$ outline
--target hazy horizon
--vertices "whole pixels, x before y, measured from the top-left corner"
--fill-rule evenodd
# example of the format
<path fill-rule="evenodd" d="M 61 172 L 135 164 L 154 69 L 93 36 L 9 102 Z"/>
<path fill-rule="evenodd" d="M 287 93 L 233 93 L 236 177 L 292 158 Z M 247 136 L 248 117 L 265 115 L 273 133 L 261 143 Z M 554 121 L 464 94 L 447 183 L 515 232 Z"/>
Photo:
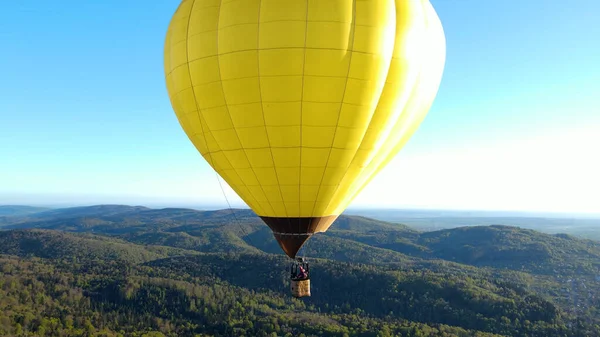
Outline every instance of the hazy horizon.
<path fill-rule="evenodd" d="M 497 217 L 501 218 L 524 217 L 574 218 L 583 219 L 600 219 L 600 213 L 588 212 L 570 212 L 534 211 L 491 209 L 455 209 L 412 207 L 399 207 L 391 208 L 371 206 L 351 206 L 344 211 L 343 214 L 350 215 L 358 215 L 376 218 L 385 219 L 395 216 L 410 218 L 459 217 L 473 217 L 492 218 Z M 157 201 L 153 202 L 83 202 L 22 202 L 12 203 L 0 198 L 0 207 L 20 206 L 48 208 L 53 209 L 96 206 L 103 205 L 120 205 L 136 207 L 139 206 L 153 209 L 172 208 L 184 208 L 202 211 L 222 210 L 231 208 L 229 206 L 218 203 L 212 203 L 161 202 Z M 239 204 L 236 205 L 232 204 L 231 209 L 250 209 L 247 205 Z"/>

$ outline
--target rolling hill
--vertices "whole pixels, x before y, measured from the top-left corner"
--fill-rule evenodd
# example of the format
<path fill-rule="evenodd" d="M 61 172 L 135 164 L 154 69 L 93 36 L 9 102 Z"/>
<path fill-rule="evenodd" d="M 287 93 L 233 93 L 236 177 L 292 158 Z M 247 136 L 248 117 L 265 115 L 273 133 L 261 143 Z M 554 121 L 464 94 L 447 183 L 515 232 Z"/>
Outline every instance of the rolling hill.
<path fill-rule="evenodd" d="M 467 336 L 483 333 L 517 336 L 574 336 L 600 323 L 600 243 L 561 234 L 552 235 L 505 225 L 463 227 L 430 232 L 420 232 L 406 226 L 357 216 L 342 216 L 328 232 L 315 235 L 300 252 L 313 260 L 313 297 L 304 302 L 289 301 L 285 269 L 286 260 L 270 231 L 255 214 L 247 210 L 198 211 L 187 209 L 154 209 L 116 205 L 104 205 L 86 208 L 60 209 L 13 217 L 0 233 L 0 253 L 25 259 L 43 258 L 36 263 L 51 264 L 71 273 L 84 271 L 105 274 L 104 269 L 127 268 L 127 279 L 117 272 L 108 278 L 113 280 L 92 292 L 104 294 L 100 302 L 116 310 L 129 301 L 120 297 L 124 288 L 131 287 L 149 292 L 175 288 L 180 300 L 202 304 L 205 309 L 207 299 L 194 292 L 180 289 L 204 287 L 214 293 L 217 287 L 230 289 L 218 299 L 229 303 L 234 298 L 244 298 L 243 308 L 261 311 L 258 321 L 277 308 L 286 308 L 282 317 L 297 317 L 287 321 L 289 333 L 308 332 L 312 334 L 372 336 L 359 333 L 353 322 L 364 320 L 381 329 L 388 324 L 392 332 L 437 329 L 431 336 L 443 335 L 442 331 Z M 220 316 L 213 318 L 222 324 L 209 329 L 216 335 L 226 335 L 234 322 L 224 322 Z M 198 313 L 180 307 L 177 316 L 185 321 Z M 323 326 L 314 331 L 302 322 L 323 321 Z M 170 322 L 178 322 L 170 306 L 155 309 L 170 312 Z M 132 297 L 148 306 L 152 303 L 134 293 Z M 77 261 L 71 268 L 65 261 Z M 244 327 L 243 331 L 259 331 Z M 305 303 L 300 310 L 297 303 Z"/>
<path fill-rule="evenodd" d="M 0 254 L 13 255 L 23 257 L 32 256 L 49 259 L 72 261 L 97 260 L 108 261 L 118 261 L 134 264 L 172 256 L 183 256 L 197 253 L 195 252 L 171 247 L 157 246 L 138 246 L 119 239 L 103 236 L 84 234 L 73 234 L 59 231 L 41 230 L 14 230 L 12 231 L 0 231 Z"/>
<path fill-rule="evenodd" d="M 600 242 L 582 239 L 560 234 L 553 235 L 541 233 L 533 230 L 501 225 L 464 227 L 428 232 L 420 232 L 405 226 L 357 216 L 346 216 L 342 215 L 328 232 L 318 234 L 308 241 L 301 253 L 322 258 L 367 263 L 406 261 L 416 258 L 429 260 L 438 259 L 479 267 L 488 267 L 529 272 L 542 275 L 572 275 L 577 274 L 600 275 Z M 250 210 L 201 211 L 175 208 L 155 209 L 117 205 L 93 206 L 51 210 L 24 217 L 14 217 L 12 225 L 5 225 L 5 229 L 27 229 L 32 228 L 91 233 L 115 237 L 137 244 L 164 246 L 204 252 L 254 252 L 261 251 L 274 254 L 282 254 L 267 226 Z"/>
<path fill-rule="evenodd" d="M 50 330 L 75 333 L 79 330 L 115 336 L 119 333 L 133 336 L 133 331 L 160 331 L 166 335 L 191 336 L 199 332 L 217 336 L 227 336 L 243 332 L 249 335 L 262 332 L 335 336 L 369 336 L 387 330 L 391 333 L 410 333 L 434 336 L 551 335 L 555 333 L 574 337 L 577 331 L 566 326 L 568 314 L 550 301 L 517 285 L 489 278 L 485 273 L 471 272 L 467 277 L 444 270 L 436 271 L 408 268 L 400 269 L 386 265 L 353 264 L 328 260 L 318 260 L 318 271 L 313 276 L 313 297 L 304 301 L 289 298 L 285 257 L 266 253 L 249 254 L 231 253 L 196 253 L 137 245 L 112 238 L 85 234 L 43 230 L 10 230 L 0 234 L 0 272 L 7 287 L 0 287 L 0 313 L 5 312 L 11 320 L 27 316 L 40 316 L 55 319 L 54 326 L 41 320 L 12 324 L 0 320 L 0 333 L 9 334 L 23 328 L 40 333 Z M 27 304 L 40 296 L 45 298 L 43 307 Z M 82 317 L 90 317 L 85 321 L 69 321 L 68 317 Z M 9 302 L 15 296 L 19 296 L 18 302 Z M 35 292 L 35 299 L 28 288 Z"/>
<path fill-rule="evenodd" d="M 0 217 L 11 216 L 22 216 L 37 213 L 48 210 L 48 208 L 38 207 L 27 206 L 13 205 L 0 205 Z"/>

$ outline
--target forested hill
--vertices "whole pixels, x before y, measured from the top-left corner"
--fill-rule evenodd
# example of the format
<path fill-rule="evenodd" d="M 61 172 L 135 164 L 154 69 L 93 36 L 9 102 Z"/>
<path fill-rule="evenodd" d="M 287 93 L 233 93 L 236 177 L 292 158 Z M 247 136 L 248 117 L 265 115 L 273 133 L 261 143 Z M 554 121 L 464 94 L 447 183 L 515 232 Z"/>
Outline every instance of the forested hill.
<path fill-rule="evenodd" d="M 172 256 L 196 255 L 197 252 L 170 247 L 133 245 L 123 240 L 94 235 L 83 234 L 75 235 L 59 231 L 39 230 L 14 230 L 0 232 L 0 254 L 14 255 L 24 257 L 39 257 L 49 259 L 80 261 L 109 260 L 135 264 Z"/>
<path fill-rule="evenodd" d="M 29 214 L 38 213 L 49 209 L 40 207 L 23 206 L 15 205 L 0 205 L 0 217 L 11 216 L 21 216 Z"/>
<path fill-rule="evenodd" d="M 313 261 L 312 297 L 304 300 L 290 299 L 286 269 L 287 262 L 269 230 L 250 210 L 204 212 L 186 209 L 153 209 L 116 205 L 102 206 L 49 210 L 0 218 L 5 230 L 0 232 L 0 335 L 29 336 L 33 335 L 128 336 L 183 336 L 380 336 L 595 336 L 600 329 L 600 279 L 599 274 L 600 246 L 597 242 L 503 226 L 481 226 L 422 233 L 405 226 L 354 216 L 342 216 L 327 233 L 316 234 L 301 252 Z"/>
<path fill-rule="evenodd" d="M 466 269 L 461 273 L 413 268 L 399 268 L 382 265 L 353 264 L 319 259 L 312 277 L 313 297 L 301 301 L 289 297 L 285 257 L 279 255 L 224 253 L 192 253 L 181 251 L 182 255 L 169 257 L 172 251 L 124 243 L 118 239 L 42 230 L 12 230 L 0 236 L 0 287 L 0 335 L 75 336 L 276 336 L 464 336 L 575 336 L 592 331 L 593 325 L 576 319 L 553 302 L 516 284 L 492 278 L 487 273 Z"/>
<path fill-rule="evenodd" d="M 401 224 L 394 224 L 357 216 L 341 216 L 327 232 L 319 234 L 312 238 L 301 252 L 309 256 L 364 263 L 387 263 L 420 259 L 438 259 L 476 266 L 509 269 L 547 275 L 600 274 L 600 242 L 580 239 L 563 234 L 551 235 L 516 227 L 498 225 L 465 227 L 429 232 L 419 232 Z M 250 210 L 232 210 L 202 211 L 175 208 L 157 209 L 119 205 L 102 205 L 51 210 L 22 216 L 4 217 L 3 228 L 8 229 L 33 228 L 92 233 L 116 237 L 138 244 L 166 246 L 203 252 L 261 252 L 282 254 L 267 226 Z"/>

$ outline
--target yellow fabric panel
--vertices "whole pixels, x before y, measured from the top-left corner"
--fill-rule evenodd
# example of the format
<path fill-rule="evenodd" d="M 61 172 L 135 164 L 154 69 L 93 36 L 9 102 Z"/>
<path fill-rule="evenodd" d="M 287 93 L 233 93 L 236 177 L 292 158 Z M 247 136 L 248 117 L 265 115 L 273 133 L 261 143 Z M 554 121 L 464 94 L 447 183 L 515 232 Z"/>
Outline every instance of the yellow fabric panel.
<path fill-rule="evenodd" d="M 266 126 L 298 126 L 301 124 L 302 112 L 302 102 L 298 101 L 288 101 L 284 102 L 264 102 L 263 107 L 264 117 Z M 261 86 L 264 90 L 265 86 Z"/>
<path fill-rule="evenodd" d="M 227 108 L 222 106 L 219 107 L 206 109 L 202 110 L 203 117 L 208 125 L 209 129 L 214 130 L 222 130 L 233 129 L 233 124 L 231 119 L 228 115 Z"/>
<path fill-rule="evenodd" d="M 260 82 L 257 77 L 252 77 L 250 78 L 242 78 L 230 80 L 221 80 L 221 86 L 228 106 L 229 105 L 233 105 L 246 104 L 260 102 L 261 99 Z M 221 69 L 225 66 L 221 65 Z M 223 70 L 220 71 L 223 73 Z"/>
<path fill-rule="evenodd" d="M 254 171 L 260 184 L 270 198 L 271 194 L 265 190 L 271 187 L 274 189 L 278 189 L 278 180 L 277 173 L 271 163 L 271 166 L 262 168 L 263 167 L 254 167 Z M 274 197 L 279 201 L 281 201 L 280 193 L 274 193 Z"/>
<path fill-rule="evenodd" d="M 243 169 L 252 167 L 252 160 L 256 158 L 251 156 L 241 150 L 231 150 L 229 151 L 223 151 L 224 154 L 231 166 L 236 169 Z M 252 151 L 251 149 L 246 151 Z"/>
<path fill-rule="evenodd" d="M 262 108 L 262 104 L 259 102 L 255 103 L 243 104 L 232 106 L 228 106 L 229 113 L 232 119 L 233 124 L 238 130 L 238 136 L 241 130 L 245 128 L 255 127 L 261 130 L 264 130 L 264 125 L 265 123 Z M 246 148 L 250 147 L 245 145 L 242 139 L 242 145 Z"/>
<path fill-rule="evenodd" d="M 252 77 L 258 77 L 258 53 L 255 49 L 250 51 L 245 51 L 221 55 L 217 58 L 219 63 L 217 66 L 220 71 L 221 81 L 247 78 Z"/>
<path fill-rule="evenodd" d="M 428 0 L 319 0 L 291 1 L 269 0 L 184 0 L 173 17 L 165 40 L 164 67 L 166 84 L 172 106 L 183 129 L 200 153 L 246 203 L 261 216 L 282 217 L 307 217 L 339 214 L 362 188 L 403 146 L 425 115 L 437 90 L 444 61 L 443 31 Z"/>
<path fill-rule="evenodd" d="M 235 128 L 243 149 L 250 149 L 254 148 L 258 149 L 263 148 L 269 148 L 269 141 L 266 130 L 264 126 L 252 127 L 237 127 Z"/>
<path fill-rule="evenodd" d="M 339 22 L 311 22 L 309 21 L 306 26 L 306 48 L 328 50 L 340 50 L 347 51 L 350 47 L 355 34 L 354 27 L 351 23 Z"/>
<path fill-rule="evenodd" d="M 303 75 L 304 61 L 304 50 L 300 49 L 289 49 L 286 48 L 282 49 L 259 50 L 259 57 L 260 60 L 259 69 L 261 76 L 290 76 L 294 75 L 301 76 Z"/>
<path fill-rule="evenodd" d="M 288 211 L 287 210 L 284 203 L 282 202 L 270 202 L 271 209 L 273 210 L 272 214 L 287 214 Z"/>
<path fill-rule="evenodd" d="M 354 10 L 355 2 L 347 0 L 308 0 L 308 20 L 315 22 L 335 22 L 352 23 L 354 16 Z"/>
<path fill-rule="evenodd" d="M 296 164 L 292 164 L 287 167 L 276 167 L 277 176 L 280 186 L 285 185 L 298 185 L 300 182 L 299 178 L 300 176 L 300 168 Z"/>
<path fill-rule="evenodd" d="M 332 126 L 315 126 L 303 125 L 301 129 L 302 133 L 302 146 L 307 149 L 322 148 L 330 149 L 336 133 L 336 127 Z"/>
<path fill-rule="evenodd" d="M 219 17 L 218 15 L 220 7 L 206 7 L 201 10 L 195 10 L 191 13 L 191 17 L 188 23 L 189 25 L 189 36 L 193 36 L 198 34 L 203 33 L 209 32 L 218 29 Z M 197 3 L 194 8 L 198 7 Z"/>
<path fill-rule="evenodd" d="M 231 26 L 247 24 L 256 24 L 259 20 L 260 0 L 237 0 L 229 1 L 225 0 L 221 2 L 221 7 L 219 21 L 219 28 L 231 27 Z"/>
<path fill-rule="evenodd" d="M 304 101 L 302 103 L 302 126 L 333 127 L 337 126 L 339 117 L 340 107 L 339 103 L 308 102 Z"/>
<path fill-rule="evenodd" d="M 247 158 L 248 163 L 255 168 L 273 168 L 274 166 L 273 161 L 273 157 L 270 150 L 265 148 L 261 148 L 257 149 L 246 149 L 239 152 L 241 153 L 240 157 Z"/>
<path fill-rule="evenodd" d="M 196 107 L 201 110 L 213 108 L 220 107 L 224 106 L 225 102 L 225 98 L 224 91 L 220 82 L 214 82 L 210 83 L 201 85 L 197 85 L 194 78 L 194 88 L 193 92 L 195 96 Z"/>
<path fill-rule="evenodd" d="M 280 187 L 277 183 L 273 183 L 275 184 L 269 184 L 263 185 L 263 189 L 265 192 L 267 196 L 268 201 L 272 204 L 275 205 L 275 203 L 283 203 L 283 200 Z M 276 180 L 277 178 L 276 173 L 273 168 L 273 172 L 268 172 L 273 174 L 272 178 L 273 176 Z"/>
<path fill-rule="evenodd" d="M 302 98 L 302 94 L 303 78 L 300 76 L 275 76 L 271 77 L 261 77 L 260 82 L 261 92 L 263 103 L 270 103 L 279 102 L 283 103 L 290 102 L 300 102 Z M 287 114 L 287 110 L 280 110 L 281 112 Z M 291 117 L 296 117 L 292 115 Z"/>
<path fill-rule="evenodd" d="M 280 5 L 281 0 L 262 0 L 260 8 L 260 22 L 289 21 L 296 21 L 305 22 L 307 6 L 307 0 L 302 1 L 300 0 L 291 1 L 285 6 Z"/>
<path fill-rule="evenodd" d="M 304 68 L 304 74 L 308 76 L 318 76 L 343 78 L 347 77 L 351 59 L 350 54 L 344 50 L 328 49 L 307 49 L 305 54 L 306 64 Z"/>
<path fill-rule="evenodd" d="M 217 55 L 217 36 L 213 31 L 209 31 L 190 36 L 187 41 L 187 54 L 188 62 L 208 57 Z M 181 44 L 185 44 L 185 42 Z M 180 55 L 183 56 L 184 54 Z"/>
<path fill-rule="evenodd" d="M 282 185 L 281 188 L 281 192 L 284 200 L 288 202 L 299 202 L 300 185 Z"/>
<path fill-rule="evenodd" d="M 319 186 L 326 169 L 325 167 L 310 167 L 302 166 L 300 181 L 302 181 L 303 185 L 314 186 Z"/>
<path fill-rule="evenodd" d="M 303 21 L 276 21 L 272 22 L 260 23 L 259 36 L 259 49 L 294 48 L 303 48 L 306 37 L 305 28 L 307 24 Z"/>
<path fill-rule="evenodd" d="M 253 50 L 257 49 L 258 33 L 258 24 L 240 24 L 242 25 L 237 25 L 220 28 L 217 32 L 212 33 L 217 39 L 218 54 L 224 54 L 240 51 Z"/>
<path fill-rule="evenodd" d="M 318 168 L 322 168 L 326 167 L 327 163 L 328 156 L 330 152 L 330 148 L 313 148 L 303 147 L 301 150 L 301 167 L 303 168 L 307 167 Z"/>
<path fill-rule="evenodd" d="M 185 72 L 187 69 L 190 78 L 194 78 L 194 83 L 197 85 L 204 85 L 220 81 L 219 60 L 218 56 L 212 56 L 204 58 L 189 62 L 189 70 L 184 67 L 177 68 Z"/>
<path fill-rule="evenodd" d="M 300 147 L 284 148 L 279 147 L 271 148 L 274 164 L 277 169 L 282 168 L 288 168 L 290 167 L 295 168 L 299 168 L 301 151 Z"/>
<path fill-rule="evenodd" d="M 289 214 L 300 214 L 300 205 L 298 201 L 293 201 L 289 202 L 286 202 L 284 203 L 286 211 Z"/>
<path fill-rule="evenodd" d="M 272 148 L 275 149 L 282 150 L 278 152 L 290 153 L 292 151 L 300 153 L 299 148 L 301 140 L 301 126 L 266 126 L 267 131 L 269 140 Z M 292 150 L 284 150 L 279 148 L 295 148 Z"/>
<path fill-rule="evenodd" d="M 338 103 L 344 98 L 345 89 L 347 78 L 339 77 L 326 77 L 308 76 L 304 75 L 303 101 L 322 103 Z"/>

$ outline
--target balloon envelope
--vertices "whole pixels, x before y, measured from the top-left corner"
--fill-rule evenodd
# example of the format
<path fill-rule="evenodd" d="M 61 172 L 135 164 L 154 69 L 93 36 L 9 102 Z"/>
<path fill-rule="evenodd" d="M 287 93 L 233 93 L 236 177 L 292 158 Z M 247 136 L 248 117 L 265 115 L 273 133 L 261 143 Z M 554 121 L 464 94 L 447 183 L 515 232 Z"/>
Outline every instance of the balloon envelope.
<path fill-rule="evenodd" d="M 437 92 L 445 62 L 445 39 L 440 21 L 428 0 L 233 0 L 183 0 L 174 15 L 167 32 L 164 53 L 164 64 L 167 87 L 172 106 L 183 129 L 198 151 L 228 184 L 270 227 L 283 250 L 292 258 L 312 234 L 325 231 L 360 191 L 400 150 L 424 118 Z"/>

